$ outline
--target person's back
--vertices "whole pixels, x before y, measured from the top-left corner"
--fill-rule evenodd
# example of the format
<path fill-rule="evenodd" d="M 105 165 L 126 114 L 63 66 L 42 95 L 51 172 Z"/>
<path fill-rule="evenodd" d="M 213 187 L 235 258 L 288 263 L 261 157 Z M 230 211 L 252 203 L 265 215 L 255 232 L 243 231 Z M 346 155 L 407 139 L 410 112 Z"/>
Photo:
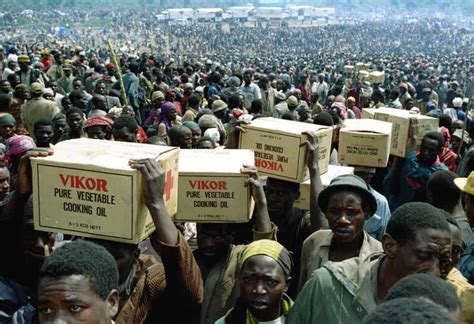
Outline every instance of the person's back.
<path fill-rule="evenodd" d="M 32 93 L 34 97 L 29 101 L 23 105 L 22 110 L 22 120 L 25 127 L 30 134 L 33 134 L 34 130 L 34 126 L 35 122 L 42 118 L 47 118 L 52 119 L 56 114 L 60 112 L 59 108 L 56 106 L 55 102 L 48 100 L 44 99 L 41 94 L 43 88 L 34 84 L 32 87 Z"/>

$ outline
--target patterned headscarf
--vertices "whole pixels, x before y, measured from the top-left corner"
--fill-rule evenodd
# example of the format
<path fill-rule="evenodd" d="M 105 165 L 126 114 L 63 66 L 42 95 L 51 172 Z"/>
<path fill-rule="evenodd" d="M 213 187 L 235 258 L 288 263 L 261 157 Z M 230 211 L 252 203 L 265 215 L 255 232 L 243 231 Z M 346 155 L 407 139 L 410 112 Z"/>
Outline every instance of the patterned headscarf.
<path fill-rule="evenodd" d="M 176 109 L 174 104 L 170 102 L 164 102 L 161 106 L 161 110 L 159 115 L 158 118 L 160 121 L 160 123 L 164 123 L 166 127 L 166 130 L 168 130 L 172 127 L 172 123 L 170 119 L 167 117 L 167 113 L 172 109 Z"/>
<path fill-rule="evenodd" d="M 19 155 L 21 155 L 31 150 L 36 148 L 36 145 L 34 141 L 31 137 L 24 135 L 17 135 L 11 137 L 7 139 L 5 144 L 5 146 L 6 144 L 5 155 L 9 157 Z"/>

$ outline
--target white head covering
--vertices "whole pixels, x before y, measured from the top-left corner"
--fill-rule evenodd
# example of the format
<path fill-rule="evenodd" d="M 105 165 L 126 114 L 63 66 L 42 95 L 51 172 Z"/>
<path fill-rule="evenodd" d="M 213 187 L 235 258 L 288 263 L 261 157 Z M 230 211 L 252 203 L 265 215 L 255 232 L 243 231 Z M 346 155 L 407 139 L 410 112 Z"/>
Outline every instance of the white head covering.
<path fill-rule="evenodd" d="M 219 143 L 220 139 L 220 134 L 217 128 L 209 128 L 204 132 L 204 136 L 210 137 L 210 138 L 214 140 L 215 143 Z"/>

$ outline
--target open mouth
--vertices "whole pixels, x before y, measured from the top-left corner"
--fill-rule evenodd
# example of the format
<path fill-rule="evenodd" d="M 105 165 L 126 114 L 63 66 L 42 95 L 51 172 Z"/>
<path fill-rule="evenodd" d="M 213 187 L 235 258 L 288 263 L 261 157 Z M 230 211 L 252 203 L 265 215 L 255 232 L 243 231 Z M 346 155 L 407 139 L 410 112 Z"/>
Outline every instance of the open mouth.
<path fill-rule="evenodd" d="M 264 309 L 267 308 L 268 304 L 266 302 L 262 301 L 252 301 L 251 303 L 250 301 L 250 306 L 255 309 L 258 310 Z"/>

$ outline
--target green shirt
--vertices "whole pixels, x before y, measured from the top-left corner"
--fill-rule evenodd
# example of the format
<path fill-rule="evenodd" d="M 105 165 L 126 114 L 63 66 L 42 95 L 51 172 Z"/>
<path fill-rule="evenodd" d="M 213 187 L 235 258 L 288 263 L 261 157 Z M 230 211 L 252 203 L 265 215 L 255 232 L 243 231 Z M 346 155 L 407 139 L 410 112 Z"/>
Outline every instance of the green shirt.
<path fill-rule="evenodd" d="M 296 300 L 294 305 L 287 319 L 286 324 L 322 323 L 327 324 L 353 324 L 362 323 L 365 316 L 374 310 L 379 302 L 377 295 L 377 280 L 379 268 L 384 256 L 378 252 L 365 258 L 353 258 L 339 262 L 329 262 L 313 273 Z"/>

